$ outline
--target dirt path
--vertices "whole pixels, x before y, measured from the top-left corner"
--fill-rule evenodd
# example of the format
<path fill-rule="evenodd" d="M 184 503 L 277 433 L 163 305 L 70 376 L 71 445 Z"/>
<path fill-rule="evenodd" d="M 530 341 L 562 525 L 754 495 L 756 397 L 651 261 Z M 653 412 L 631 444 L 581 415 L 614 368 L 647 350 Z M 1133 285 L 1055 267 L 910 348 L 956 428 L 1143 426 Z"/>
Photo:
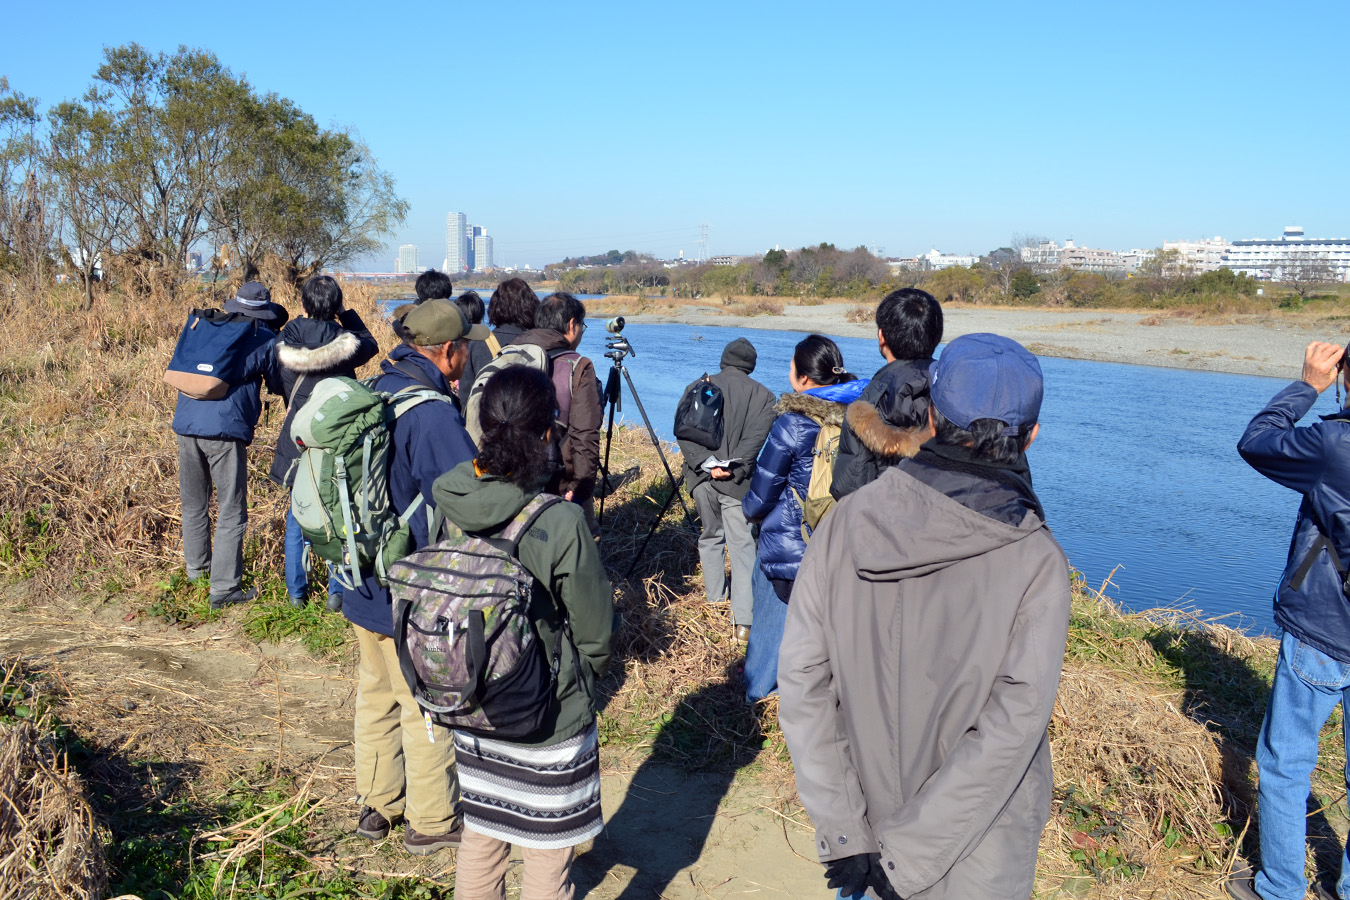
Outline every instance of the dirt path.
<path fill-rule="evenodd" d="M 307 848 L 320 865 L 379 875 L 413 875 L 444 885 L 453 883 L 453 853 L 444 852 L 423 860 L 406 855 L 395 838 L 374 846 L 350 834 L 356 810 L 350 735 L 356 684 L 352 666 L 317 660 L 297 645 L 260 645 L 245 638 L 231 619 L 187 629 L 138 618 L 123 605 L 87 607 L 59 599 L 29 599 L 22 588 L 8 588 L 0 602 L 0 656 L 22 658 L 27 666 L 45 672 L 62 697 L 60 716 L 110 764 L 145 772 L 149 782 L 166 786 L 146 802 L 164 801 L 170 792 L 207 796 L 235 779 L 289 773 L 302 782 L 312 778 L 311 793 L 323 803 Z M 683 771 L 646 762 L 636 767 L 606 759 L 603 797 L 607 831 L 582 849 L 575 867 L 580 896 L 600 898 L 724 898 L 756 893 L 768 896 L 827 896 L 804 816 L 791 820 L 781 814 L 784 787 L 744 772 L 740 777 Z"/>

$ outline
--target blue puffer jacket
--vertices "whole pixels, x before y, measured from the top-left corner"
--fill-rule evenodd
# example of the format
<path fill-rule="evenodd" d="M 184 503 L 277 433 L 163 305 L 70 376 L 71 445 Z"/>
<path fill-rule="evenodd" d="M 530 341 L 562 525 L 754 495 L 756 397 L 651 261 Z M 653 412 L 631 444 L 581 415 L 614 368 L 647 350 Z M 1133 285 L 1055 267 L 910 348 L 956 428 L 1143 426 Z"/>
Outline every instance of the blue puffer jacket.
<path fill-rule="evenodd" d="M 466 431 L 456 404 L 431 400 L 408 410 L 391 425 L 391 446 L 388 478 L 391 500 L 402 515 L 419 493 L 429 503 L 432 496 L 432 486 L 438 477 L 476 455 L 476 448 Z M 378 390 L 392 393 L 407 387 L 423 389 L 430 384 L 450 398 L 450 386 L 441 372 L 425 357 L 410 347 L 403 345 L 394 349 L 381 367 L 383 373 L 376 385 Z M 344 591 L 342 611 L 348 620 L 367 630 L 388 636 L 393 633 L 392 604 L 388 589 L 381 586 L 373 573 L 364 574 L 364 581 L 354 590 Z M 414 550 L 427 544 L 427 515 L 419 509 L 409 518 Z M 421 377 L 417 380 L 398 369 L 415 370 Z"/>
<path fill-rule="evenodd" d="M 273 349 L 276 333 L 265 323 L 257 321 L 245 351 L 248 355 L 242 381 L 231 386 L 225 396 L 217 400 L 196 400 L 179 392 L 171 429 L 175 434 L 212 440 L 232 440 L 251 444 L 262 407 L 260 394 L 262 381 L 266 378 L 269 391 L 278 395 L 282 393 L 279 380 L 274 376 Z"/>
<path fill-rule="evenodd" d="M 813 460 L 812 450 L 822 421 L 841 425 L 847 406 L 857 398 L 868 384 L 866 378 L 850 382 L 781 395 L 776 407 L 777 417 L 759 456 L 755 473 L 742 504 L 747 519 L 761 520 L 758 557 L 763 572 L 770 580 L 793 581 L 807 546 L 801 532 L 802 510 L 789 487 L 804 497 L 809 485 Z"/>
<path fill-rule="evenodd" d="M 1344 663 L 1350 663 L 1350 605 L 1341 586 L 1341 579 L 1325 549 L 1320 550 L 1310 571 L 1296 590 L 1289 584 L 1319 535 L 1319 522 L 1343 563 L 1350 564 L 1350 408 L 1304 428 L 1296 428 L 1294 424 L 1312 408 L 1318 393 L 1308 384 L 1299 380 L 1284 389 L 1251 421 L 1238 444 L 1238 452 L 1256 470 L 1277 483 L 1300 493 L 1302 498 L 1285 569 L 1276 592 L 1274 614 L 1276 623 L 1301 641 Z"/>

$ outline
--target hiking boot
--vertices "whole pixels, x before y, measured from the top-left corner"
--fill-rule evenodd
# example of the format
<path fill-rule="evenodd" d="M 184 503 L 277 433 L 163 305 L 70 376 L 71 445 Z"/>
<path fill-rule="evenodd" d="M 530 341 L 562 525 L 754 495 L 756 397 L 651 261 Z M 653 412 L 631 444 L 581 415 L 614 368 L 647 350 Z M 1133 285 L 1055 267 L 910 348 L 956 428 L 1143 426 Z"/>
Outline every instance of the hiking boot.
<path fill-rule="evenodd" d="M 463 827 L 462 822 L 449 832 L 441 835 L 425 835 L 417 832 L 410 824 L 405 830 L 404 846 L 408 853 L 420 856 L 429 855 L 442 849 L 459 847 L 463 834 Z"/>
<path fill-rule="evenodd" d="M 389 820 L 374 808 L 368 807 L 363 807 L 359 817 L 356 833 L 361 836 L 373 841 L 381 840 L 388 836 L 391 826 Z"/>
<path fill-rule="evenodd" d="M 209 597 L 209 605 L 212 610 L 218 611 L 230 605 L 252 601 L 256 596 L 256 591 L 252 589 L 247 590 L 237 589 L 225 595 Z"/>
<path fill-rule="evenodd" d="M 1225 886 L 1229 896 L 1235 900 L 1263 900 L 1254 887 L 1254 873 L 1250 867 L 1245 865 L 1240 869 L 1234 870 L 1230 875 Z"/>
<path fill-rule="evenodd" d="M 287 595 L 291 606 L 297 609 L 302 609 L 305 607 L 307 600 L 305 596 L 299 596 Z"/>
<path fill-rule="evenodd" d="M 742 625 L 736 625 L 734 631 L 734 638 L 736 642 L 744 644 L 748 643 L 748 639 L 750 635 L 750 626 Z"/>
<path fill-rule="evenodd" d="M 343 594 L 339 592 L 328 594 L 326 605 L 328 610 L 335 612 L 341 611 L 343 604 Z"/>

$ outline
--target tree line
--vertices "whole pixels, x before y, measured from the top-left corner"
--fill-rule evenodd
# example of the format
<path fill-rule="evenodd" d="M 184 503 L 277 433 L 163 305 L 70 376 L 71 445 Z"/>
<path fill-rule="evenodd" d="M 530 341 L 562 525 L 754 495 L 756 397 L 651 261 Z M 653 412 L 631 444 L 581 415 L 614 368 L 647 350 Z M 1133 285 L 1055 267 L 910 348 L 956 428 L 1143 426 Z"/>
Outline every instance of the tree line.
<path fill-rule="evenodd" d="M 289 99 L 256 90 L 209 51 L 181 46 L 174 54 L 153 53 L 134 43 L 108 49 L 85 94 L 45 110 L 0 77 L 0 271 L 39 287 L 60 272 L 79 278 L 88 307 L 93 305 L 98 283 L 112 279 L 141 294 L 164 290 L 172 297 L 191 276 L 186 264 L 190 252 L 202 251 L 206 267 L 218 273 L 228 265 L 249 275 L 266 265 L 293 285 L 321 270 L 379 249 L 405 218 L 409 205 L 353 130 L 324 128 Z"/>

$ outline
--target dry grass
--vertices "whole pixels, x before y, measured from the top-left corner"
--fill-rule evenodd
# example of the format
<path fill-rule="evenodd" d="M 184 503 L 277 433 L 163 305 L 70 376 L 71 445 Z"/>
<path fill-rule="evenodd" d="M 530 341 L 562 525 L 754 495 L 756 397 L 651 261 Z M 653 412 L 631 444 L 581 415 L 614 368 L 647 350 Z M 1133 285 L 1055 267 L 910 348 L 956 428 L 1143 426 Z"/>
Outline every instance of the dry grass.
<path fill-rule="evenodd" d="M 107 870 L 103 853 L 104 837 L 88 802 L 82 778 L 71 768 L 57 740 L 50 714 L 33 716 L 34 699 L 14 696 L 24 690 L 15 664 L 9 664 L 0 683 L 0 696 L 14 703 L 0 703 L 0 712 L 21 711 L 27 715 L 0 726 L 0 900 L 101 900 L 107 889 Z"/>

